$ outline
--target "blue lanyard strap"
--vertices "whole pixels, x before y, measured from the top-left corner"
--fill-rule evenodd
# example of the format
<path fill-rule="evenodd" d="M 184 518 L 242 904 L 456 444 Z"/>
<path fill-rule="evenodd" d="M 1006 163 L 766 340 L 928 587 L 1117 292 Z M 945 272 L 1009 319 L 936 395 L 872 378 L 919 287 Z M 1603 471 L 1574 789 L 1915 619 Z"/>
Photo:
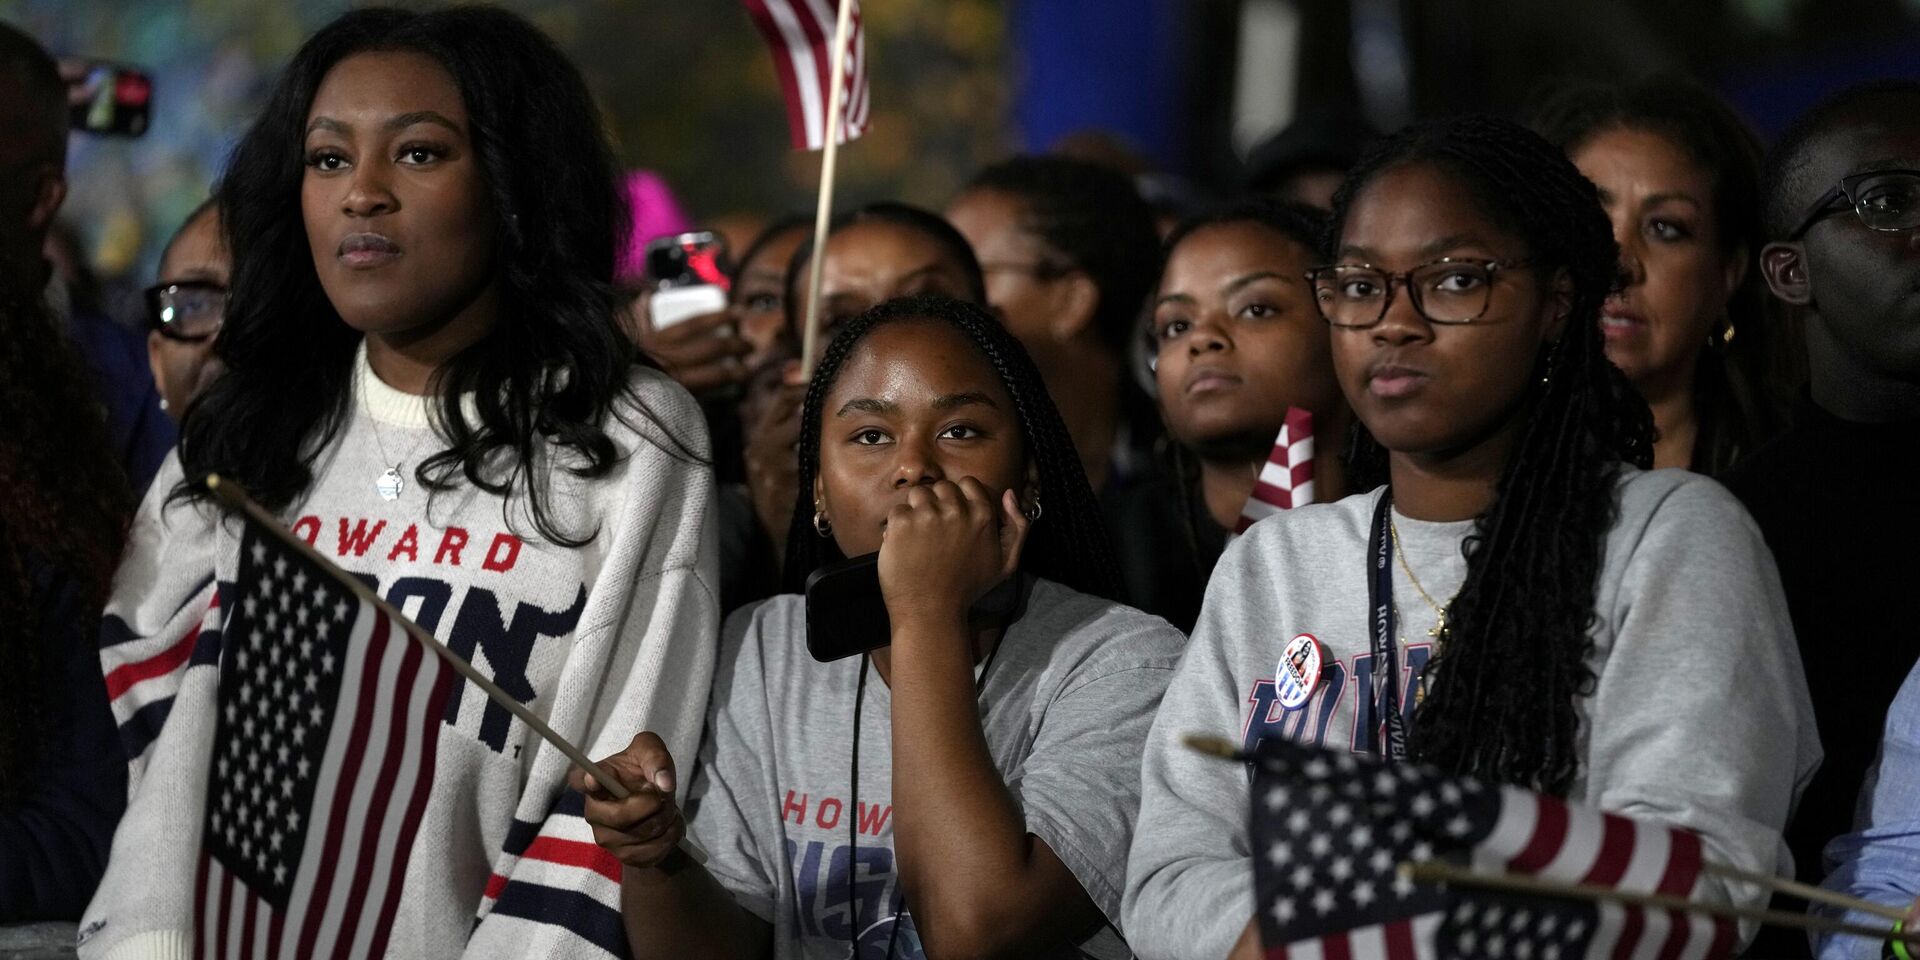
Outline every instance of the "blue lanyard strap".
<path fill-rule="evenodd" d="M 1406 722 L 1401 710 L 1402 697 L 1398 648 L 1394 638 L 1395 623 L 1392 575 L 1392 543 L 1389 534 L 1391 495 L 1382 493 L 1374 515 L 1368 550 L 1369 578 L 1369 615 L 1373 661 L 1373 699 L 1384 729 L 1376 741 L 1381 756 L 1392 761 L 1403 761 L 1407 756 Z"/>

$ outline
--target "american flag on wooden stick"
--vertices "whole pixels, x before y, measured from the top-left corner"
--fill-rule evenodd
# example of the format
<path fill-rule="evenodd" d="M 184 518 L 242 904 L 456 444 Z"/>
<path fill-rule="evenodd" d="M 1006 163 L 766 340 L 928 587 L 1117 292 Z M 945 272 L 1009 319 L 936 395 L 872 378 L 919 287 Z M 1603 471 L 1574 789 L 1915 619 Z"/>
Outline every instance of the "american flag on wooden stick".
<path fill-rule="evenodd" d="M 437 739 L 448 693 L 459 676 L 382 612 L 247 515 L 238 578 L 238 602 L 225 631 L 214 743 L 196 895 L 196 955 L 223 960 L 258 957 L 364 957 L 384 955 L 409 856 L 433 780 Z"/>
<path fill-rule="evenodd" d="M 1617 957 L 1720 958 L 1731 956 L 1737 941 L 1730 920 L 1649 907 L 1419 885 L 1398 871 L 1400 863 L 1438 860 L 1472 867 L 1475 872 L 1502 872 L 1634 892 L 1694 897 L 1702 878 L 1702 841 L 1690 832 L 1633 820 L 1513 787 L 1496 787 L 1413 764 L 1390 764 L 1271 738 L 1255 751 L 1251 817 L 1258 919 L 1267 960 L 1490 958 L 1494 960 L 1568 960 Z"/>
<path fill-rule="evenodd" d="M 831 85 L 832 40 L 836 24 L 836 0 L 743 0 L 749 14 L 771 50 L 787 108 L 792 141 L 796 149 L 817 150 L 826 146 Z M 867 129 L 870 107 L 864 37 L 858 0 L 843 0 L 852 5 L 844 91 L 845 112 L 839 143 L 846 143 L 861 136 Z"/>
<path fill-rule="evenodd" d="M 1243 506 L 1235 533 L 1243 533 L 1255 522 L 1280 511 L 1314 502 L 1314 455 L 1313 417 L 1310 411 L 1290 407 L 1268 458 L 1262 469 L 1253 492 Z"/>

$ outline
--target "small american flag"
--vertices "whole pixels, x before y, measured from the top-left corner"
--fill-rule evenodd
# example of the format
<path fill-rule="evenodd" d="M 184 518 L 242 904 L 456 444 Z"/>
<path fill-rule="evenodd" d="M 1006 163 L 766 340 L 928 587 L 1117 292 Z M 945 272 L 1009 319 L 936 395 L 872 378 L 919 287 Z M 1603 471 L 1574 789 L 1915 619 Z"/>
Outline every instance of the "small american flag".
<path fill-rule="evenodd" d="M 816 150 L 826 146 L 831 85 L 831 50 L 838 12 L 833 0 L 744 0 L 746 9 L 771 50 L 787 108 L 792 142 L 797 149 Z M 858 0 L 843 0 L 852 5 L 844 90 L 845 111 L 839 142 L 844 143 L 860 137 L 867 128 L 870 110 L 864 37 Z"/>
<path fill-rule="evenodd" d="M 243 536 L 236 605 L 225 633 L 214 740 L 196 893 L 197 956 L 225 960 L 256 957 L 363 957 L 384 955 L 414 837 L 432 784 L 438 731 L 455 672 L 389 618 L 248 516 Z"/>
<path fill-rule="evenodd" d="M 1262 469 L 1253 492 L 1243 506 L 1235 533 L 1243 533 L 1255 522 L 1280 511 L 1314 502 L 1314 456 L 1313 417 L 1310 411 L 1290 407 L 1267 460 Z"/>
<path fill-rule="evenodd" d="M 1567 960 L 1616 957 L 1721 958 L 1733 955 L 1735 932 L 1728 920 L 1642 907 L 1418 885 L 1397 872 L 1400 862 L 1442 860 L 1483 872 L 1504 872 L 1636 892 L 1692 897 L 1701 878 L 1702 846 L 1696 834 L 1604 813 L 1515 787 L 1495 787 L 1414 764 L 1391 764 L 1279 740 L 1267 740 L 1255 752 L 1251 818 L 1259 924 L 1267 960 L 1310 958 L 1491 958 L 1495 960 Z"/>

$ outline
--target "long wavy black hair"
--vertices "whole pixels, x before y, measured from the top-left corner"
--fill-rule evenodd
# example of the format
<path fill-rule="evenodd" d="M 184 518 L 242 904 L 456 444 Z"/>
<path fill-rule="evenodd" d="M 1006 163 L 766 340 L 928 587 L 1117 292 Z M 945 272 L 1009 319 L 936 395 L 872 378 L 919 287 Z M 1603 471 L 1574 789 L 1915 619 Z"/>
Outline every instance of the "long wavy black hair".
<path fill-rule="evenodd" d="M 1102 515 L 1071 440 L 1030 356 L 985 306 L 932 294 L 892 299 L 876 306 L 843 325 L 822 354 L 804 400 L 799 444 L 798 487 L 783 576 L 785 592 L 802 593 L 807 575 L 822 566 L 845 558 L 832 538 L 819 536 L 813 526 L 812 492 L 819 472 L 824 404 L 846 360 L 865 337 L 880 326 L 897 323 L 944 324 L 962 332 L 994 370 L 1013 401 L 1026 454 L 1036 469 L 1043 511 L 1032 527 L 1022 553 L 1022 570 L 1083 592 L 1118 601 L 1125 597 Z"/>
<path fill-rule="evenodd" d="M 1545 280 L 1564 270 L 1573 286 L 1571 310 L 1559 343 L 1542 351 L 1527 399 L 1520 440 L 1497 482 L 1495 498 L 1466 541 L 1467 577 L 1450 607 L 1428 695 L 1417 711 L 1410 741 L 1416 757 L 1452 770 L 1563 795 L 1579 773 L 1577 698 L 1591 692 L 1595 677 L 1589 665 L 1596 584 L 1609 531 L 1617 515 L 1616 480 L 1622 463 L 1644 468 L 1652 464 L 1653 422 L 1648 407 L 1604 353 L 1598 313 L 1615 280 L 1618 250 L 1596 191 L 1558 147 L 1514 122 L 1484 117 L 1463 117 L 1410 128 L 1375 145 L 1336 194 L 1331 225 L 1334 250 L 1356 200 L 1385 171 L 1414 165 L 1432 167 L 1452 178 L 1489 220 L 1525 241 L 1534 272 Z M 1362 428 L 1357 429 L 1351 459 L 1359 490 L 1387 477 L 1387 452 Z"/>
<path fill-rule="evenodd" d="M 42 302 L 38 252 L 13 243 L 0 247 L 0 308 L 0 400 L 0 522 L 0 630 L 0 657 L 11 678 L 0 701 L 0 808 L 16 802 L 28 785 L 29 768 L 46 739 L 50 698 L 66 693 L 49 684 L 64 655 L 48 642 L 91 644 L 135 503 L 126 473 L 114 455 L 103 406 L 91 388 L 95 379 Z"/>
<path fill-rule="evenodd" d="M 1797 385 L 1806 379 L 1798 333 L 1772 312 L 1755 259 L 1765 242 L 1760 188 L 1761 144 L 1733 110 L 1716 95 L 1686 78 L 1661 76 L 1626 85 L 1585 82 L 1562 85 L 1540 95 L 1531 113 L 1530 126 L 1571 155 L 1603 133 L 1624 129 L 1656 135 L 1684 152 L 1710 179 L 1717 245 L 1723 257 L 1746 257 L 1747 274 L 1728 299 L 1726 313 L 1734 339 L 1722 341 L 1723 328 L 1712 330 L 1696 361 L 1693 391 L 1699 426 L 1691 467 L 1717 475 L 1785 427 Z"/>
<path fill-rule="evenodd" d="M 628 399 L 678 457 L 695 455 L 631 394 L 631 366 L 646 362 L 615 325 L 614 262 L 628 216 L 594 100 L 577 71 L 551 40 L 519 16 L 489 7 L 453 7 L 424 14 L 376 7 L 346 13 L 318 32 L 295 54 L 260 116 L 237 145 L 218 193 L 234 263 L 229 312 L 216 348 L 228 370 L 186 414 L 180 451 L 187 478 L 175 495 L 205 497 L 199 478 L 214 471 L 239 481 L 270 510 L 285 507 L 311 486 L 315 461 L 349 419 L 354 357 L 361 335 L 342 321 L 319 284 L 302 217 L 303 140 L 310 104 L 327 73 L 345 58 L 363 52 L 406 51 L 430 56 L 453 76 L 469 112 L 474 151 L 494 207 L 494 266 L 502 287 L 502 322 L 487 336 L 458 354 L 434 375 L 435 418 L 449 445 L 419 464 L 414 475 L 429 490 L 447 490 L 463 480 L 498 497 L 523 492 L 539 535 L 559 544 L 581 545 L 595 533 L 558 530 L 550 512 L 544 474 L 552 458 L 578 477 L 601 477 L 621 456 L 604 426 L 617 401 Z M 461 411 L 460 396 L 472 394 L 478 422 Z"/>

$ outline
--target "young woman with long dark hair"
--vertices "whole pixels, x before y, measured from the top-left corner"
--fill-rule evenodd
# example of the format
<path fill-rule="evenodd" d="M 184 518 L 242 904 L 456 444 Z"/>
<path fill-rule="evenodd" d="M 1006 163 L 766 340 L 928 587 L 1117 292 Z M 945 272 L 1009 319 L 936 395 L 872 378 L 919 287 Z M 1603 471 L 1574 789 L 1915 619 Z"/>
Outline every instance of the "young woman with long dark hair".
<path fill-rule="evenodd" d="M 929 295 L 890 301 L 846 323 L 822 357 L 805 399 L 799 466 L 802 483 L 786 569 L 789 593 L 729 617 L 699 769 L 646 732 L 607 765 L 637 792 L 624 803 L 594 789 L 586 806 L 598 841 L 623 859 L 630 945 L 640 957 L 915 958 L 929 956 L 1126 956 L 1115 936 L 1125 845 L 1136 806 L 1140 744 L 1183 639 L 1171 626 L 1111 601 L 1118 583 L 1100 514 L 1071 442 L 1030 358 L 983 306 Z M 805 579 L 824 564 L 874 552 L 891 644 L 825 664 L 810 657 Z M 1019 601 L 991 616 L 969 617 L 977 600 L 1012 577 Z M 689 833 L 712 857 L 702 868 L 672 850 Z M 672 783 L 691 777 L 695 799 L 686 817 L 671 799 Z"/>
<path fill-rule="evenodd" d="M 1248 748 L 1271 736 L 1440 767 L 1699 832 L 1711 860 L 1771 874 L 1788 868 L 1780 831 L 1820 752 L 1775 570 L 1754 523 L 1721 486 L 1685 470 L 1647 471 L 1654 433 L 1646 405 L 1605 355 L 1598 321 L 1618 256 L 1595 190 L 1558 148 L 1509 121 L 1463 118 L 1410 129 L 1377 145 L 1335 197 L 1333 263 L 1310 272 L 1319 308 L 1332 327 L 1334 370 L 1361 426 L 1351 466 L 1362 494 L 1286 512 L 1256 524 L 1221 557 L 1195 632 L 1147 744 L 1141 817 L 1130 859 L 1125 929 L 1145 957 L 1257 956 L 1245 771 L 1181 747 L 1180 733 L 1240 731 Z M 1300 689 L 1277 689 L 1275 661 L 1302 634 L 1319 644 L 1323 668 Z M 1714 896 L 1757 906 L 1765 892 L 1708 878 Z"/>
<path fill-rule="evenodd" d="M 186 414 L 181 449 L 141 509 L 106 619 L 104 661 L 136 782 L 104 887 L 89 915 L 86 956 L 172 954 L 194 943 L 196 871 L 223 653 L 221 633 L 247 586 L 236 584 L 239 524 L 222 518 L 200 481 L 211 472 L 242 486 L 325 557 L 360 577 L 568 738 L 591 750 L 606 730 L 656 729 L 684 751 L 696 744 L 713 662 L 715 564 L 705 524 L 711 489 L 701 417 L 683 390 L 641 362 L 616 325 L 613 271 L 620 207 L 609 150 L 584 82 L 554 45 L 524 20 L 495 8 L 467 7 L 422 14 L 374 8 L 344 14 L 302 46 L 234 155 L 218 198 L 235 258 L 230 304 L 216 350 L 228 369 Z M 566 760 L 510 713 L 465 683 L 454 686 L 437 740 L 434 789 L 410 841 L 386 944 L 367 950 L 414 956 L 514 956 L 618 945 L 617 890 L 592 863 L 552 852 L 585 828 L 563 787 Z M 274 784 L 299 775 L 289 767 L 254 774 Z"/>

